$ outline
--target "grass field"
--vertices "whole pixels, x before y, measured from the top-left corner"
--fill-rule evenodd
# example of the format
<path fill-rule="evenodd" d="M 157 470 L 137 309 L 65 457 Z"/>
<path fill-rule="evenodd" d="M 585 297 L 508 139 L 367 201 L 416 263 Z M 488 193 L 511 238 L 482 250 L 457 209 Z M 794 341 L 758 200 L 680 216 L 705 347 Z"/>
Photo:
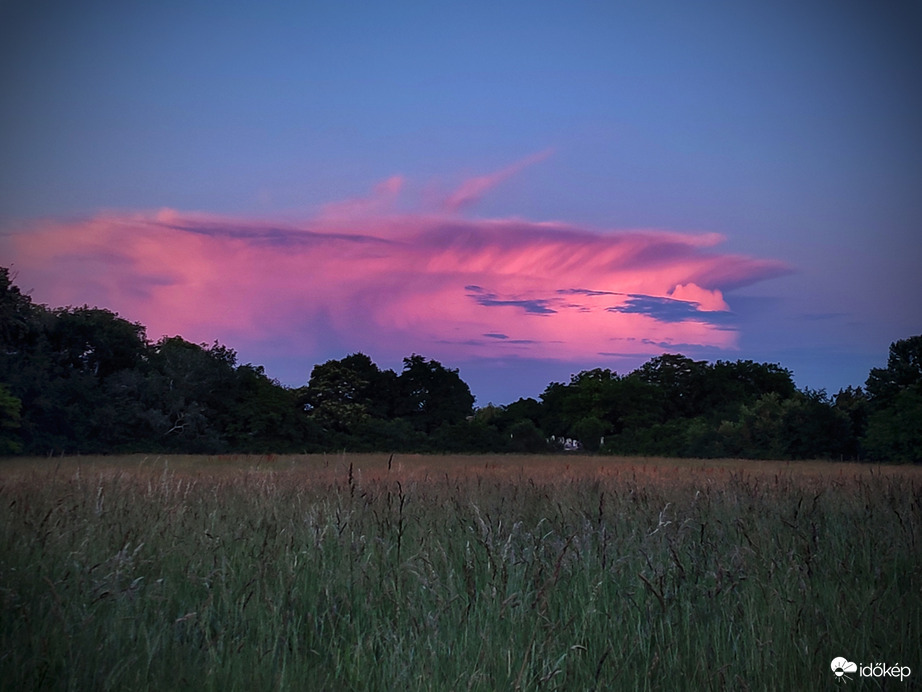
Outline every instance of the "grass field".
<path fill-rule="evenodd" d="M 840 682 L 829 668 L 832 658 L 911 667 L 906 680 L 852 678 L 857 689 L 911 689 L 922 669 L 922 468 L 823 463 L 630 459 L 583 456 L 400 456 L 343 454 L 290 457 L 153 457 L 0 460 L 0 688 L 11 690 L 429 690 L 590 689 L 661 690 L 828 689 Z"/>

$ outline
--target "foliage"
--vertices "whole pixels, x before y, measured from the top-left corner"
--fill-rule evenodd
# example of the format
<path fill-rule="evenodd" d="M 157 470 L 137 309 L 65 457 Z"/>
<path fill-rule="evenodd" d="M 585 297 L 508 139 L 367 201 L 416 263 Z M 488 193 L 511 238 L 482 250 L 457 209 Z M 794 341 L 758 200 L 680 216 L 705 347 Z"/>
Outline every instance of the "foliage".
<path fill-rule="evenodd" d="M 462 421 L 473 413 L 474 398 L 468 386 L 460 377 L 457 370 L 445 368 L 440 362 L 414 354 L 404 360 L 404 368 L 398 379 L 398 386 L 401 394 L 400 403 L 397 408 L 398 416 L 406 419 L 418 430 L 430 433 L 445 423 L 452 424 Z"/>
<path fill-rule="evenodd" d="M 309 383 L 303 394 L 303 402 L 310 418 L 324 429 L 338 434 L 350 449 L 369 450 L 402 450 L 427 449 L 441 439 L 446 450 L 477 448 L 478 444 L 472 441 L 473 448 L 460 442 L 469 435 L 460 424 L 473 414 L 474 398 L 456 370 L 447 369 L 438 362 L 415 354 L 404 359 L 404 368 L 399 376 L 391 370 L 380 370 L 366 354 L 357 353 L 340 360 L 332 360 L 314 367 Z M 446 431 L 455 428 L 457 434 Z"/>
<path fill-rule="evenodd" d="M 13 454 L 21 451 L 21 446 L 13 432 L 21 426 L 21 401 L 13 396 L 6 385 L 0 384 L 0 454 Z"/>
<path fill-rule="evenodd" d="M 866 384 L 869 411 L 865 444 L 869 455 L 874 459 L 922 462 L 922 335 L 894 342 L 890 347 L 887 367 L 871 369 Z"/>
<path fill-rule="evenodd" d="M 870 459 L 922 463 L 922 393 L 906 390 L 895 394 L 886 406 L 874 406 L 869 418 L 867 435 L 863 441 Z"/>
<path fill-rule="evenodd" d="M 893 343 L 887 367 L 871 370 L 865 389 L 848 387 L 831 398 L 825 391 L 797 390 L 791 372 L 777 364 L 748 361 L 696 361 L 679 354 L 662 354 L 625 376 L 600 367 L 575 373 L 567 384 L 551 382 L 539 398 L 474 409 L 474 397 L 458 371 L 415 353 L 404 359 L 401 373 L 380 369 L 367 354 L 355 353 L 314 366 L 306 386 L 291 389 L 269 378 L 261 366 L 238 363 L 235 351 L 221 344 L 193 344 L 176 335 L 149 342 L 144 328 L 102 308 L 49 308 L 35 304 L 15 286 L 8 269 L 0 269 L 0 454 L 32 454 L 148 452 L 286 452 L 334 450 L 409 452 L 502 452 L 535 453 L 549 450 L 552 440 L 577 439 L 586 452 L 701 457 L 871 459 L 922 462 L 922 335 Z"/>
<path fill-rule="evenodd" d="M 867 431 L 868 409 L 868 403 L 867 396 L 862 388 L 849 386 L 839 391 L 834 398 L 833 403 L 835 410 L 841 412 L 848 421 L 848 430 L 840 441 L 843 458 L 859 458 L 861 451 L 861 443 Z"/>
<path fill-rule="evenodd" d="M 397 401 L 397 378 L 393 371 L 381 371 L 366 354 L 357 353 L 340 360 L 332 360 L 314 367 L 304 397 L 304 402 L 315 420 L 324 427 L 343 432 L 348 432 L 369 418 L 384 419 L 390 418 Z"/>

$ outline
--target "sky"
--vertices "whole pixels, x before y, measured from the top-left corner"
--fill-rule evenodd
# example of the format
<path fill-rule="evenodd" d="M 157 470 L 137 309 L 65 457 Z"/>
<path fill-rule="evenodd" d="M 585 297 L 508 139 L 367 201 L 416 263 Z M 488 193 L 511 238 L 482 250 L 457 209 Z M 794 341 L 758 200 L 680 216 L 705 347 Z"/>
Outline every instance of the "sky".
<path fill-rule="evenodd" d="M 195 343 L 221 342 L 287 386 L 306 385 L 313 365 L 360 351 L 397 372 L 414 352 L 458 370 L 482 405 L 538 396 L 550 384 L 597 366 L 625 374 L 663 352 L 709 361 L 749 359 L 790 368 L 798 386 L 829 391 L 863 384 L 870 368 L 885 366 L 889 343 L 922 333 L 922 6 L 917 0 L 639 1 L 350 2 L 176 2 L 0 0 L 0 266 L 11 267 L 19 287 L 43 305 L 104 307 L 146 327 L 150 340 L 178 334 Z"/>

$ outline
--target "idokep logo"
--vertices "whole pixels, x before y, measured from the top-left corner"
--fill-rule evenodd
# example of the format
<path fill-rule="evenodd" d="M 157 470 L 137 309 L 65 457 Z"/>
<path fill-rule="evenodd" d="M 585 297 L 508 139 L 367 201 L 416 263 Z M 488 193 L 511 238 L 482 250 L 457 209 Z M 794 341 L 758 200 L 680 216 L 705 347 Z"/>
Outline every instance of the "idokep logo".
<path fill-rule="evenodd" d="M 867 677 L 876 678 L 889 677 L 898 678 L 901 682 L 911 675 L 910 666 L 890 665 L 882 663 L 864 664 L 858 664 L 849 661 L 843 657 L 835 657 L 830 664 L 837 681 L 851 680 L 850 674 L 858 673 L 860 677 Z"/>

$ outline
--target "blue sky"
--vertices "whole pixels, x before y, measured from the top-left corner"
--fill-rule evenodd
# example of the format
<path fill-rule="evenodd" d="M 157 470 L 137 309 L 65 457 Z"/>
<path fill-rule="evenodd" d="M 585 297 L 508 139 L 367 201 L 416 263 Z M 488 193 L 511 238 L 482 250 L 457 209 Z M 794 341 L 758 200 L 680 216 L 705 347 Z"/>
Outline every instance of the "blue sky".
<path fill-rule="evenodd" d="M 863 383 L 869 368 L 884 364 L 889 343 L 921 332 L 922 128 L 922 7 L 916 2 L 608 2 L 388 3 L 22 2 L 0 2 L 0 254 L 35 300 L 55 305 L 97 303 L 150 326 L 152 337 L 178 332 L 194 340 L 222 340 L 287 384 L 304 384 L 313 364 L 363 349 L 382 366 L 399 368 L 401 355 L 420 352 L 459 369 L 481 403 L 538 395 L 546 384 L 584 368 L 610 367 L 624 373 L 661 351 L 682 352 L 694 358 L 771 360 L 793 369 L 798 385 L 836 389 Z M 395 248 L 386 265 L 337 241 L 312 246 L 290 264 L 214 229 L 220 226 L 263 238 L 269 226 L 291 233 L 359 234 Z M 552 246 L 564 256 L 569 241 L 605 254 L 632 232 L 652 234 L 632 273 L 595 266 L 592 285 L 581 283 L 579 266 L 529 260 Z M 574 289 L 621 295 L 565 305 L 552 302 Z M 234 304 L 259 292 L 262 276 L 267 294 L 236 324 Z M 468 239 L 450 254 L 433 238 L 441 232 Z M 334 265 L 338 273 L 324 284 L 303 278 Z M 170 257 L 196 257 L 200 273 Z M 494 263 L 472 259 L 476 244 Z M 689 242 L 664 243 L 664 234 L 678 234 Z M 665 262 L 674 244 L 683 261 Z M 219 245 L 189 246 L 207 236 Z M 401 289 L 389 286 L 399 266 Z"/>

